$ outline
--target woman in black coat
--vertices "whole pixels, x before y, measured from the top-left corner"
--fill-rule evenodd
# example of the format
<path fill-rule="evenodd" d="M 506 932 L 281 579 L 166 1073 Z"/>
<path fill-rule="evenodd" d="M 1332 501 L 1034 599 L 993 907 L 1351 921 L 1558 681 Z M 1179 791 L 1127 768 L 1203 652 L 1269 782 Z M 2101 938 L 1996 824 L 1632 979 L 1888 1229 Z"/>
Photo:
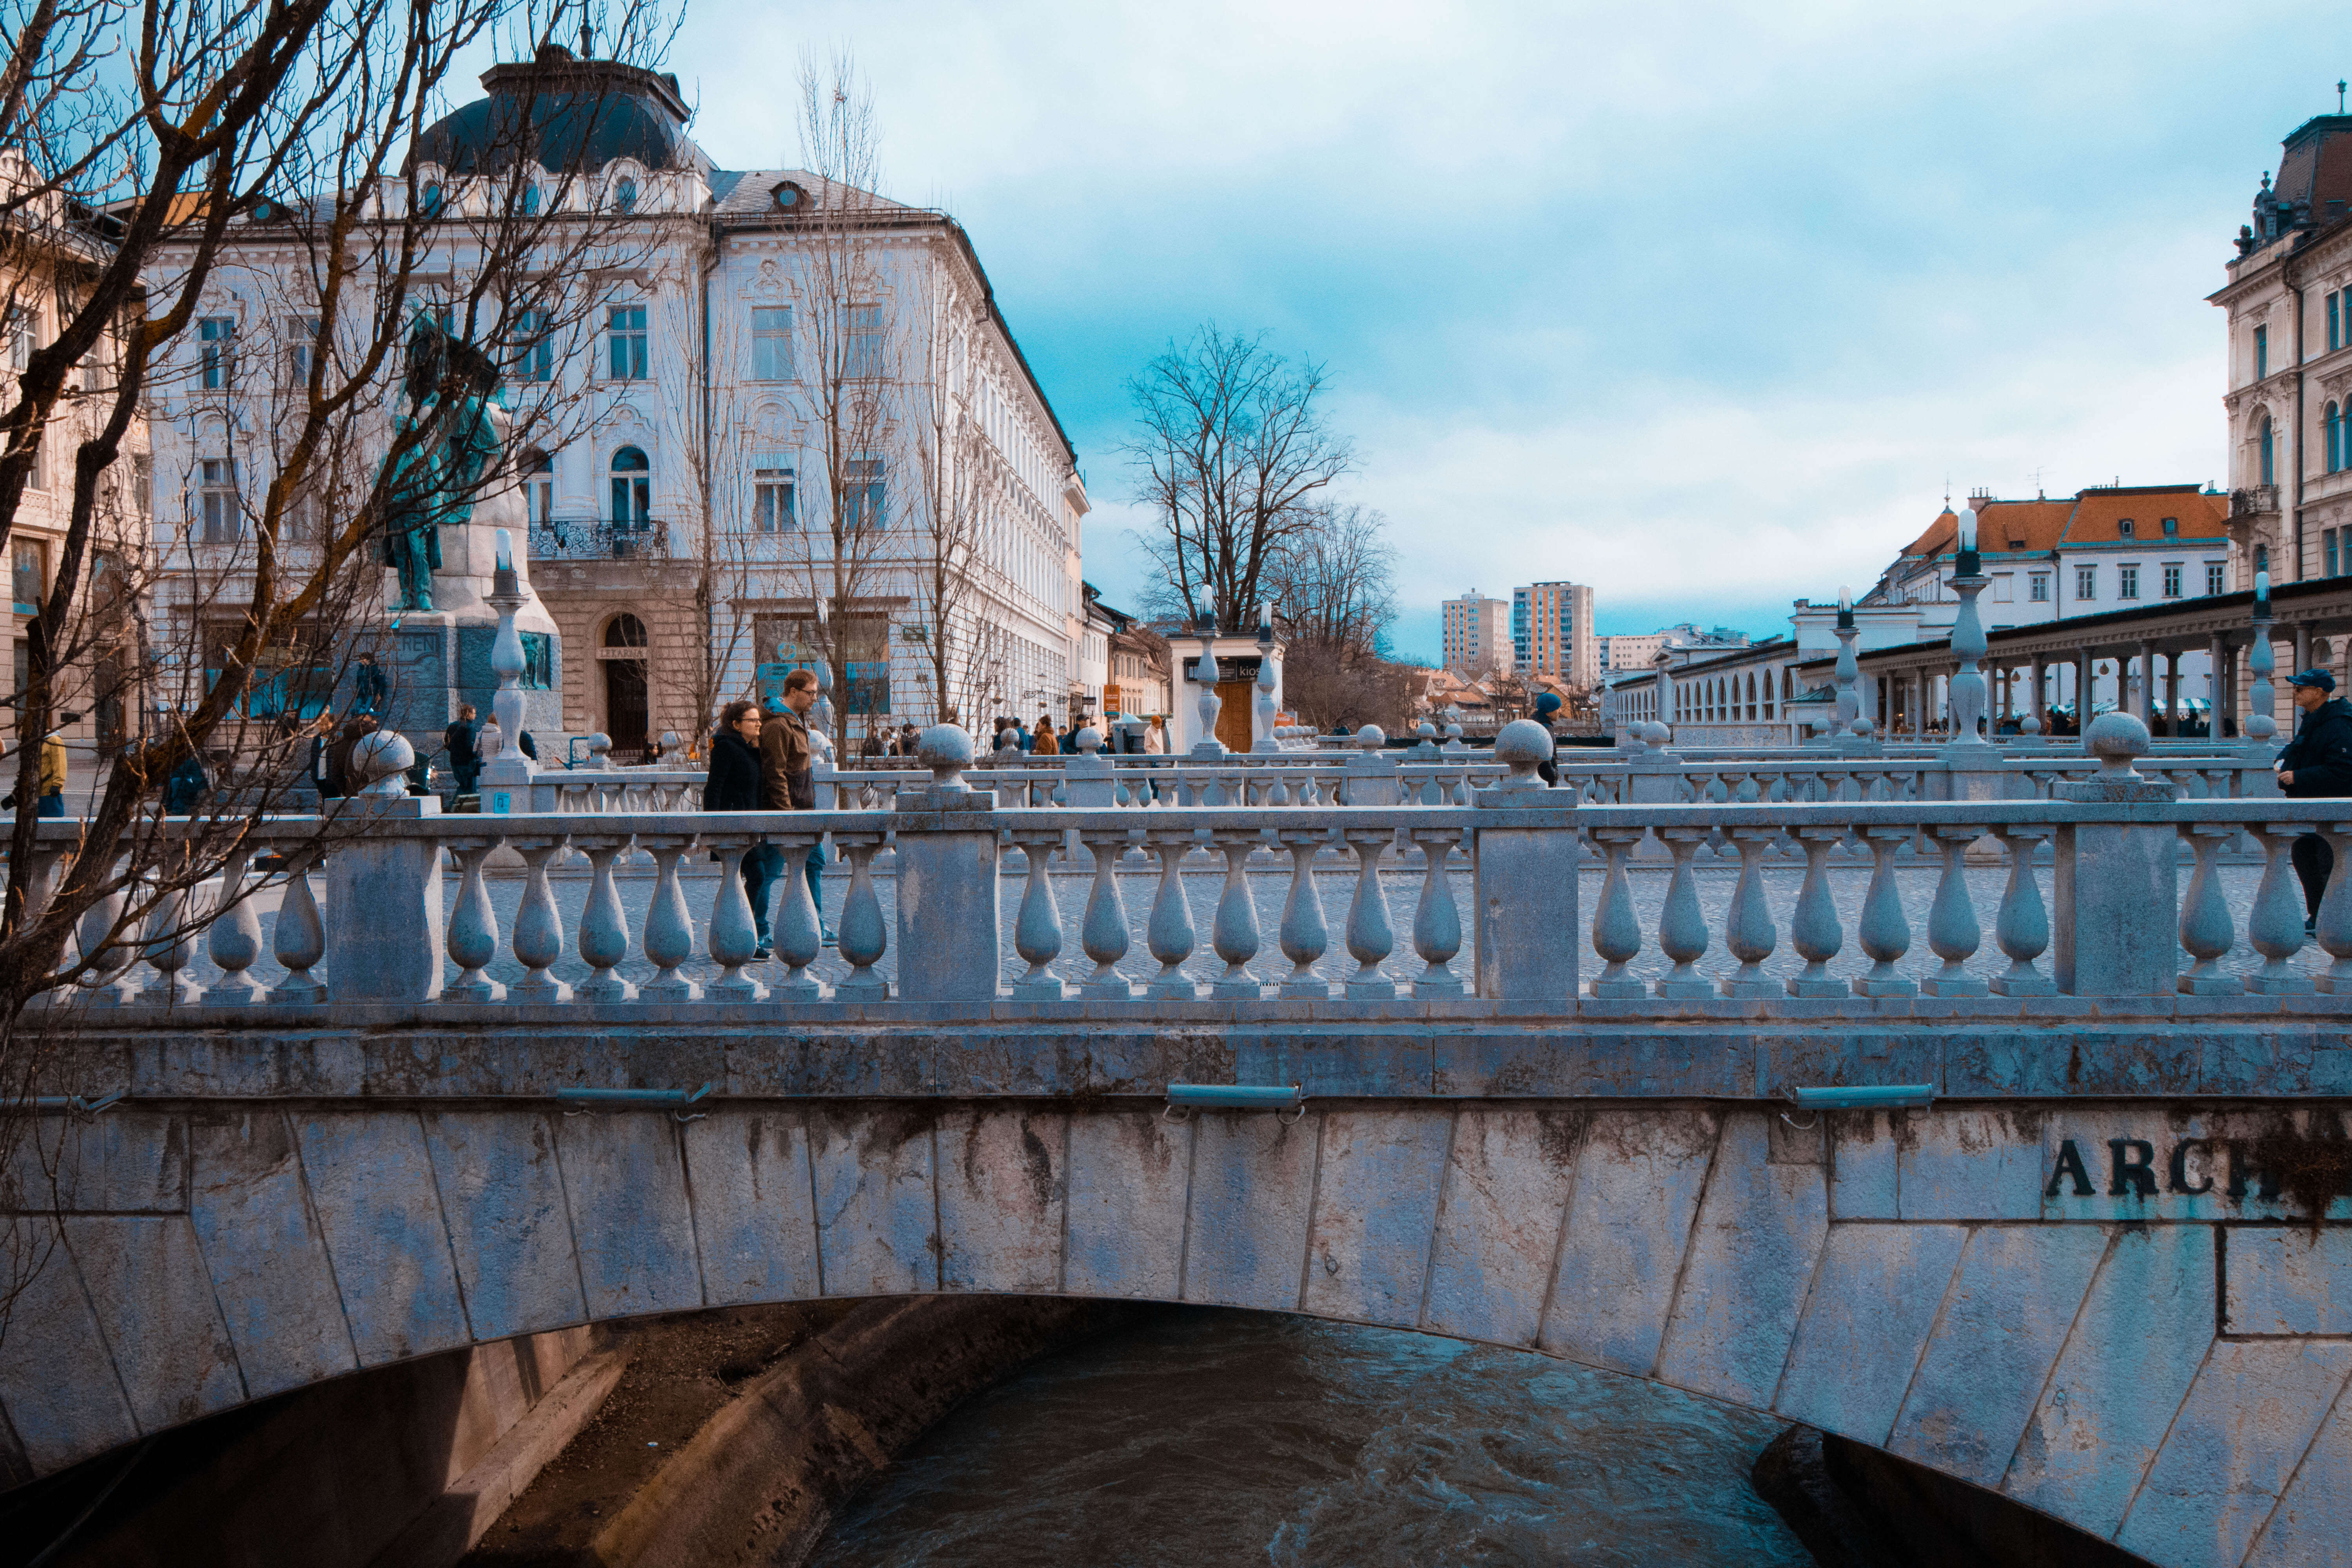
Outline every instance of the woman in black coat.
<path fill-rule="evenodd" d="M 739 700 L 726 705 L 711 749 L 704 795 L 705 811 L 758 811 L 763 809 L 759 743 L 762 717 L 757 703 Z M 759 959 L 770 955 L 769 888 L 783 864 L 782 847 L 762 843 L 751 846 L 742 858 L 741 871 L 757 932 Z"/>

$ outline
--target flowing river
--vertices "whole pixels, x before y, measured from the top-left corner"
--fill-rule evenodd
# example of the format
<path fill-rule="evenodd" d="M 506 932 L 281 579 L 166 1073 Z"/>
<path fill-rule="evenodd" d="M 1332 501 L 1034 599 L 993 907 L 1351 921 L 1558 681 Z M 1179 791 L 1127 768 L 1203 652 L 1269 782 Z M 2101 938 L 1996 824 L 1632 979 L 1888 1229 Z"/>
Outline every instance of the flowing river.
<path fill-rule="evenodd" d="M 1094 1568 L 1171 1563 L 1429 1567 L 1443 1564 L 1731 1564 L 1809 1568 L 1813 1560 L 1748 1484 L 1748 1468 L 1781 1425 L 1652 1384 L 1528 1353 L 1409 1333 L 1242 1311 L 1172 1308 L 1069 1352 L 1048 1357 L 965 1403 L 845 1509 L 812 1561 L 820 1568 L 899 1564 Z"/>

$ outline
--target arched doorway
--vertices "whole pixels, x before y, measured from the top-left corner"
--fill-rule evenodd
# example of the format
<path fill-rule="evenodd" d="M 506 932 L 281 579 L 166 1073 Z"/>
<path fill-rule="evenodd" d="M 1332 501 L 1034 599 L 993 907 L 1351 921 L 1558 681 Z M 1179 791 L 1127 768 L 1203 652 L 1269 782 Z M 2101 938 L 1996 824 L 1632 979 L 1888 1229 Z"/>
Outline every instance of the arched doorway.
<path fill-rule="evenodd" d="M 616 756 L 626 753 L 640 757 L 648 748 L 649 714 L 647 694 L 647 634 L 644 624 L 636 616 L 625 612 L 614 616 L 604 628 L 599 659 L 603 672 L 605 727 Z"/>

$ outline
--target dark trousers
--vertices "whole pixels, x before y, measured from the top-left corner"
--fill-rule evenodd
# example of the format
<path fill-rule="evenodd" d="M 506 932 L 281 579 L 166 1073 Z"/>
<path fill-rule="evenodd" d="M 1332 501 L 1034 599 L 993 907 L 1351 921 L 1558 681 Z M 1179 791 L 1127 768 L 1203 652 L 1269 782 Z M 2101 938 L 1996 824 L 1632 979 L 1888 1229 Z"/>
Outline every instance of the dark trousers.
<path fill-rule="evenodd" d="M 2308 915 L 2316 916 L 2334 863 L 2334 851 L 2325 838 L 2315 833 L 2297 837 L 2291 847 L 2292 863 L 2303 888 Z"/>
<path fill-rule="evenodd" d="M 772 884 L 782 874 L 784 863 L 783 849 L 779 846 L 762 843 L 751 846 L 743 856 L 741 871 L 747 896 L 751 907 L 760 946 L 768 946 L 771 931 L 770 895 Z"/>
<path fill-rule="evenodd" d="M 36 809 L 37 817 L 50 818 L 62 818 L 65 815 L 65 806 L 61 793 L 48 793 L 39 797 Z"/>

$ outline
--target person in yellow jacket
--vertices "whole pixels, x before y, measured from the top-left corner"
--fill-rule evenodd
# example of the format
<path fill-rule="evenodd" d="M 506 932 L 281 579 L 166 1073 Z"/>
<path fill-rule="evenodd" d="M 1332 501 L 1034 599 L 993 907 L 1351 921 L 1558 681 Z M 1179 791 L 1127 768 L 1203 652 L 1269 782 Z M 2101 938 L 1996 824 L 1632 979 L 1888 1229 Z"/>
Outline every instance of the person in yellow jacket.
<path fill-rule="evenodd" d="M 39 761 L 39 795 L 36 815 L 45 817 L 62 817 L 65 814 L 64 792 L 68 774 L 68 757 L 62 736 L 62 728 L 79 722 L 80 715 L 69 711 L 58 715 L 59 728 L 50 731 L 43 740 Z"/>

